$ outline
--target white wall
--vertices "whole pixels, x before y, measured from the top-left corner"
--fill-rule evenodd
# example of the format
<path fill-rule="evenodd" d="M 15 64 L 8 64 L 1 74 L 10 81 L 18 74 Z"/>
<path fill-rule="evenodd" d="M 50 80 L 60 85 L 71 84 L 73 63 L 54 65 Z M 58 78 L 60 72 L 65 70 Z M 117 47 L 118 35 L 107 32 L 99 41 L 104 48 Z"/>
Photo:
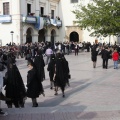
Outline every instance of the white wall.
<path fill-rule="evenodd" d="M 32 8 L 31 12 L 36 13 L 35 15 L 38 16 L 40 12 L 35 10 L 40 10 L 41 5 L 44 6 L 45 10 L 45 14 L 47 15 L 51 15 L 51 9 L 54 9 L 55 11 L 55 16 L 59 16 L 62 21 L 62 27 L 58 28 L 56 28 L 57 34 L 56 41 L 63 41 L 65 36 L 65 31 L 66 27 L 64 26 L 72 26 L 73 24 L 74 19 L 75 21 L 75 16 L 72 12 L 74 4 L 72 4 L 71 5 L 70 0 L 60 0 L 60 2 L 59 3 L 54 1 L 42 0 L 38 1 L 40 0 L 3 0 L 6 1 L 10 1 L 10 13 L 12 16 L 12 23 L 7 23 L 1 24 L 0 22 L 0 39 L 2 39 L 3 46 L 4 45 L 7 43 L 11 42 L 11 36 L 10 31 L 14 31 L 13 37 L 13 41 L 16 43 L 20 43 L 20 42 L 22 38 L 25 43 L 26 39 L 26 36 L 24 35 L 26 32 L 27 28 L 31 27 L 33 25 L 31 24 L 27 24 L 26 27 L 21 27 L 21 15 L 27 15 L 27 2 L 31 4 L 32 4 Z M 90 37 L 88 31 L 84 31 L 83 34 L 83 41 L 88 41 L 95 42 L 93 41 L 97 38 L 93 37 Z M 39 40 L 38 39 L 38 31 L 33 27 L 34 34 L 33 35 L 33 41 Z M 51 28 L 49 28 L 49 34 L 47 35 L 46 40 L 50 41 L 50 33 Z M 0 1 L 0 15 L 2 15 L 2 1 Z M 111 41 L 112 42 L 114 43 L 114 41 L 113 39 L 117 40 L 116 39 L 115 37 L 113 38 L 112 36 Z M 87 0 L 85 1 L 83 0 L 83 4 L 87 4 L 85 3 L 90 1 Z M 109 41 L 109 38 L 104 38 L 104 41 Z M 21 4 L 19 7 L 19 2 L 21 2 Z M 19 8 L 20 6 L 20 10 L 19 12 Z"/>

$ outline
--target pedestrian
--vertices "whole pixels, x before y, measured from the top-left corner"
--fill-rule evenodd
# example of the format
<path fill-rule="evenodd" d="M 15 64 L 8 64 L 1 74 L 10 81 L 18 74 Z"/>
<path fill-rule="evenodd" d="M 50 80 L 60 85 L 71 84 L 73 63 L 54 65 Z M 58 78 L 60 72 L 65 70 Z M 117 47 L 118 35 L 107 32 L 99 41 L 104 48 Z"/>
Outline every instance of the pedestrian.
<path fill-rule="evenodd" d="M 103 49 L 101 52 L 102 57 L 103 61 L 103 68 L 106 68 L 107 70 L 108 66 L 109 53 L 107 49 L 109 48 L 107 47 L 106 47 L 104 48 Z"/>
<path fill-rule="evenodd" d="M 112 58 L 114 62 L 114 69 L 118 69 L 118 63 L 119 55 L 116 49 L 115 49 L 112 55 Z"/>
<path fill-rule="evenodd" d="M 79 48 L 79 46 L 76 41 L 74 48 L 75 46 L 74 50 L 75 48 L 75 57 L 77 55 L 78 57 Z"/>
<path fill-rule="evenodd" d="M 51 55 L 50 64 L 49 62 L 47 70 L 49 71 L 50 83 L 50 89 L 53 89 L 54 84 L 53 79 L 55 71 L 55 63 L 56 63 L 55 59 L 55 55 L 53 54 Z"/>
<path fill-rule="evenodd" d="M 6 103 L 8 107 L 8 108 L 12 108 L 12 104 L 13 106 L 13 103 L 16 108 L 23 107 L 24 107 L 24 98 L 26 98 L 26 92 L 24 84 L 22 78 L 18 69 L 15 63 L 14 62 L 10 62 L 8 66 L 8 68 L 4 78 L 5 92 L 6 97 L 11 99 L 10 101 L 6 101 Z"/>
<path fill-rule="evenodd" d="M 68 62 L 65 57 L 63 53 L 62 55 L 63 63 L 64 68 L 64 72 L 65 80 L 67 85 L 70 86 L 69 80 L 71 76 L 70 73 L 69 65 Z"/>
<path fill-rule="evenodd" d="M 31 98 L 32 99 L 33 107 L 38 107 L 37 98 L 38 98 L 40 94 L 44 92 L 41 82 L 38 80 L 37 75 L 36 69 L 34 64 L 32 60 L 28 60 L 28 64 L 29 70 L 27 76 L 27 86 L 26 84 L 27 88 L 27 97 Z"/>
<path fill-rule="evenodd" d="M 96 49 L 96 46 L 93 46 L 92 50 L 91 48 L 91 59 L 93 62 L 93 68 L 96 68 L 96 65 L 98 52 Z"/>
<path fill-rule="evenodd" d="M 54 77 L 55 85 L 55 95 L 58 95 L 58 87 L 60 87 L 62 92 L 62 96 L 65 97 L 65 92 L 64 94 L 66 83 L 66 81 L 64 71 L 64 66 L 62 56 L 60 52 L 56 54 L 56 58 L 55 71 Z"/>
<path fill-rule="evenodd" d="M 45 78 L 45 73 L 44 69 L 45 65 L 43 58 L 42 52 L 43 51 L 39 50 L 38 49 L 37 54 L 35 57 L 34 63 L 37 70 L 37 76 L 40 82 L 44 82 L 43 81 Z"/>

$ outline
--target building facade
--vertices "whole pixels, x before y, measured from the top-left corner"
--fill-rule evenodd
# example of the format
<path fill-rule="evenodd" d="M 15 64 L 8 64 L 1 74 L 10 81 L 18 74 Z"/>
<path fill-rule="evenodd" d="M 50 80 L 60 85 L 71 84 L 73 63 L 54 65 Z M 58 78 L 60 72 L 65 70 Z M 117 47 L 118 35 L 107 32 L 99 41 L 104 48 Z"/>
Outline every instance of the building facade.
<path fill-rule="evenodd" d="M 57 17 L 59 13 L 58 10 L 59 0 L 0 0 L 0 40 L 1 40 L 3 45 L 7 44 L 8 43 L 13 42 L 17 44 L 20 43 L 18 44 L 29 42 L 53 41 L 54 42 L 59 36 L 59 30 L 62 26 L 62 21 Z"/>
<path fill-rule="evenodd" d="M 17 44 L 19 43 L 20 44 L 28 42 L 35 42 L 50 41 L 53 43 L 59 41 L 63 42 L 66 41 L 70 41 L 81 42 L 85 41 L 94 42 L 94 40 L 99 38 L 94 38 L 89 36 L 89 32 L 85 30 L 81 30 L 78 26 L 74 24 L 75 19 L 75 15 L 71 12 L 74 10 L 74 5 L 78 3 L 84 4 L 85 5 L 93 1 L 91 0 L 0 0 L 0 41 L 2 45 L 6 45 L 8 43 L 13 42 Z M 101 38 L 100 37 L 99 42 L 109 41 L 109 39 L 105 38 Z M 111 40 L 113 43 L 115 39 L 116 41 L 116 38 L 112 38 Z"/>

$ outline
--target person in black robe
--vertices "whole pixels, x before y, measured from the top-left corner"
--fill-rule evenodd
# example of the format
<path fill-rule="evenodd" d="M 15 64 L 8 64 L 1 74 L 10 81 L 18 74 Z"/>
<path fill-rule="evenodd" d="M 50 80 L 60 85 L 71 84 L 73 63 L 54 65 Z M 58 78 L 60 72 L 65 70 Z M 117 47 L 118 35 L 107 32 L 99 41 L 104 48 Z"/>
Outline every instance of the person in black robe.
<path fill-rule="evenodd" d="M 43 81 L 45 78 L 45 74 L 44 70 L 45 64 L 43 59 L 42 52 L 43 51 L 39 50 L 38 49 L 37 54 L 35 57 L 34 63 L 37 70 L 37 76 L 40 82 L 44 82 Z"/>
<path fill-rule="evenodd" d="M 59 94 L 57 93 L 58 91 L 58 87 L 60 87 L 62 92 L 63 97 L 65 97 L 64 90 L 65 90 L 66 82 L 64 71 L 64 66 L 62 57 L 61 53 L 57 53 L 56 55 L 56 59 L 55 70 L 54 78 L 55 82 L 55 95 Z"/>
<path fill-rule="evenodd" d="M 28 60 L 28 66 L 30 70 L 28 71 L 27 78 L 27 97 L 31 98 L 32 99 L 33 107 L 38 107 L 37 99 L 35 98 L 40 97 L 38 96 L 42 93 L 43 95 L 44 93 L 43 87 L 41 83 L 37 77 L 37 71 L 32 60 Z"/>
<path fill-rule="evenodd" d="M 16 108 L 23 107 L 24 107 L 24 99 L 26 96 L 26 91 L 22 78 L 18 69 L 15 63 L 14 62 L 12 63 L 13 62 L 9 63 L 7 71 L 4 78 L 5 92 L 6 97 L 11 99 L 10 101 L 6 101 L 7 106 L 9 107 L 7 108 L 12 108 L 12 104 L 13 106 L 13 103 Z"/>
<path fill-rule="evenodd" d="M 55 55 L 53 54 L 51 55 L 50 64 L 49 62 L 47 70 L 49 71 L 50 83 L 50 89 L 53 89 L 53 85 L 54 85 L 53 79 L 55 71 L 55 63 L 56 63 L 55 59 Z"/>
<path fill-rule="evenodd" d="M 70 76 L 69 78 L 70 74 L 69 66 L 68 62 L 65 57 L 63 53 L 62 56 L 64 69 L 64 73 L 65 79 L 67 85 L 70 86 L 69 82 Z"/>

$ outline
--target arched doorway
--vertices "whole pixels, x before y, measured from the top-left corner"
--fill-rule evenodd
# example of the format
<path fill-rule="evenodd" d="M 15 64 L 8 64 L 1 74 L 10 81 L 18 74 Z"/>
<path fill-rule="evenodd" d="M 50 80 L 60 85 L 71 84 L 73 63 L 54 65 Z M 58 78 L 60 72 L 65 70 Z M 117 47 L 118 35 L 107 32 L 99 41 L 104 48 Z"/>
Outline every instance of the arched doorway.
<path fill-rule="evenodd" d="M 79 42 L 79 34 L 76 32 L 71 32 L 70 35 L 70 41 L 77 42 Z"/>
<path fill-rule="evenodd" d="M 26 43 L 31 43 L 32 41 L 31 28 L 28 28 L 26 32 L 27 36 L 26 34 Z"/>
<path fill-rule="evenodd" d="M 45 29 L 42 29 L 38 31 L 38 42 L 45 42 Z"/>
<path fill-rule="evenodd" d="M 55 39 L 56 33 L 57 32 L 53 29 L 51 32 L 51 43 L 52 49 L 54 46 Z"/>

